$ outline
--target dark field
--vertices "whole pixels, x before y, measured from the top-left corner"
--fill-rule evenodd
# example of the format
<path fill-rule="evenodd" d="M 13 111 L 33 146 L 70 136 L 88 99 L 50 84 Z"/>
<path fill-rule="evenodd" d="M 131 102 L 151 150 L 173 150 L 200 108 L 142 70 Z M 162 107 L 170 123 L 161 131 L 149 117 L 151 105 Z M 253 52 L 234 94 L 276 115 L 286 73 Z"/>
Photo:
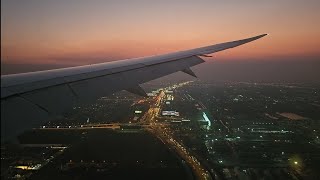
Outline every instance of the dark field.
<path fill-rule="evenodd" d="M 74 131 L 72 135 L 78 138 L 64 153 L 55 159 L 40 170 L 32 175 L 31 179 L 88 179 L 175 179 L 193 179 L 192 175 L 187 166 L 183 164 L 180 158 L 166 147 L 161 141 L 143 131 L 128 133 L 123 133 L 120 131 L 114 131 L 102 129 L 93 129 L 81 133 Z M 59 143 L 58 140 L 51 139 L 52 143 Z M 50 132 L 54 134 L 60 130 Z M 47 137 L 49 132 L 45 132 Z M 74 135 L 78 133 L 77 137 Z"/>

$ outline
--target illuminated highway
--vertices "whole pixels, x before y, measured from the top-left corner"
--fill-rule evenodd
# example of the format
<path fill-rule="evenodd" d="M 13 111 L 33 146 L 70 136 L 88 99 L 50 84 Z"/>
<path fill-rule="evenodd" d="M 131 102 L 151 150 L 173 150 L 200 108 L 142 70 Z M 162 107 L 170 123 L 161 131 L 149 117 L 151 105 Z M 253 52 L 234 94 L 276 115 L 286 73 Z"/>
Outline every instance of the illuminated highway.
<path fill-rule="evenodd" d="M 192 169 L 196 177 L 196 179 L 202 179 L 206 180 L 208 179 L 212 179 L 209 172 L 205 169 L 197 159 L 185 148 L 183 144 L 174 139 L 174 137 L 170 130 L 169 124 L 157 122 L 157 120 L 161 107 L 161 102 L 163 102 L 163 97 L 164 99 L 165 95 L 163 91 L 161 91 L 156 99 L 155 105 L 148 110 L 144 116 L 145 117 L 141 120 L 144 122 L 148 122 L 150 125 L 147 129 L 149 132 L 157 137 L 166 145 L 177 153 Z"/>
<path fill-rule="evenodd" d="M 148 129 L 149 131 L 160 139 L 161 139 L 164 144 L 170 147 L 176 151 L 183 160 L 184 158 L 185 162 L 187 162 L 194 172 L 197 179 L 212 179 L 208 171 L 205 170 L 205 169 L 195 157 L 191 155 L 183 145 L 177 141 L 173 139 L 173 137 L 169 130 L 166 129 L 170 129 L 164 125 L 156 125 L 149 128 Z"/>

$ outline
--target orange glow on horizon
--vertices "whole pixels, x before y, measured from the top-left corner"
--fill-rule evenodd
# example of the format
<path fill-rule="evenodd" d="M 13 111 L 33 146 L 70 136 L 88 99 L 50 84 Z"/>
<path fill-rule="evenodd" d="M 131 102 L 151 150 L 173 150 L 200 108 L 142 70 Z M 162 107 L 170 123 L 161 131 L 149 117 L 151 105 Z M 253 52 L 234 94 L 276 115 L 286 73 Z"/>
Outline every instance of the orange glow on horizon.
<path fill-rule="evenodd" d="M 67 63 L 76 65 L 102 62 L 106 60 L 118 60 L 128 58 L 148 56 L 178 51 L 251 37 L 265 33 L 270 34 L 263 38 L 236 48 L 214 54 L 218 59 L 259 59 L 259 58 L 320 56 L 319 50 L 320 44 L 320 23 L 315 23 L 320 17 L 316 7 L 317 1 L 306 3 L 294 0 L 259 2 L 253 1 L 241 3 L 222 3 L 212 2 L 196 3 L 190 2 L 150 3 L 137 4 L 128 2 L 127 4 L 110 4 L 106 2 L 67 4 L 60 2 L 43 1 L 37 5 L 47 11 L 36 9 L 27 3 L 25 8 L 20 9 L 9 1 L 3 2 L 3 14 L 1 24 L 1 62 L 10 63 Z"/>
<path fill-rule="evenodd" d="M 27 45 L 23 47 L 2 47 L 1 59 L 4 62 L 12 60 L 18 60 L 14 63 L 43 63 L 43 61 L 54 62 L 58 63 L 62 59 L 75 59 L 79 58 L 79 64 L 90 63 L 90 58 L 107 59 L 118 60 L 128 58 L 140 57 L 156 55 L 194 48 L 228 41 L 230 40 L 210 41 L 209 39 L 201 40 L 190 40 L 164 41 L 160 38 L 159 40 L 154 39 L 145 42 L 141 41 L 123 41 L 93 42 L 83 42 L 75 44 L 65 44 L 61 46 L 44 46 L 40 47 L 36 44 L 32 45 Z M 228 50 L 216 53 L 214 56 L 220 59 L 235 59 L 251 58 L 255 59 L 269 57 L 300 56 L 302 57 L 310 55 L 319 55 L 318 48 L 316 47 L 320 47 L 320 42 L 313 40 L 315 41 L 301 39 L 289 40 L 276 41 L 272 35 L 270 35 L 256 41 Z M 81 59 L 85 58 L 89 58 L 84 63 Z M 240 36 L 241 37 L 237 39 L 244 38 Z"/>

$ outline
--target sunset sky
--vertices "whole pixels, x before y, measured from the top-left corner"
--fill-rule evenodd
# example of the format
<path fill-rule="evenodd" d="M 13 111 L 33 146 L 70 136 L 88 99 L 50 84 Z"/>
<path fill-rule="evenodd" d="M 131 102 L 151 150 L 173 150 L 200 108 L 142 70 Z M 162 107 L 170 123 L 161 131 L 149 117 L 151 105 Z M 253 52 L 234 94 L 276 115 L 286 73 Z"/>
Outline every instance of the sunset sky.
<path fill-rule="evenodd" d="M 203 46 L 245 38 L 265 33 L 269 33 L 269 36 L 249 44 L 227 51 L 215 54 L 214 58 L 220 60 L 262 59 L 269 60 L 312 59 L 320 59 L 320 0 L 267 0 L 263 1 L 255 0 L 165 0 L 158 1 L 144 0 L 137 1 L 133 0 L 86 0 L 1 0 L 1 64 L 52 64 L 81 65 L 128 58 L 153 55 Z"/>

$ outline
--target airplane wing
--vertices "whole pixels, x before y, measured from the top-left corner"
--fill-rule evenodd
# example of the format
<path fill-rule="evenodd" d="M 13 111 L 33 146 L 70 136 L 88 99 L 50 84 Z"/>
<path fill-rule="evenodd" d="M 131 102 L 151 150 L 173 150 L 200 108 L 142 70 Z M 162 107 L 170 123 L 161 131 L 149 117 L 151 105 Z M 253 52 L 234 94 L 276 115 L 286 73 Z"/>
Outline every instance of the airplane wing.
<path fill-rule="evenodd" d="M 5 140 L 16 136 L 26 130 L 42 125 L 52 117 L 61 114 L 78 103 L 91 102 L 102 96 L 121 90 L 126 90 L 141 95 L 145 95 L 145 92 L 140 88 L 139 84 L 179 71 L 195 76 L 190 67 L 205 62 L 201 57 L 213 53 L 238 46 L 258 39 L 266 35 L 264 34 L 255 37 L 188 50 L 161 55 L 155 56 L 122 60 L 97 64 L 67 68 L 1 76 L 1 143 Z"/>

